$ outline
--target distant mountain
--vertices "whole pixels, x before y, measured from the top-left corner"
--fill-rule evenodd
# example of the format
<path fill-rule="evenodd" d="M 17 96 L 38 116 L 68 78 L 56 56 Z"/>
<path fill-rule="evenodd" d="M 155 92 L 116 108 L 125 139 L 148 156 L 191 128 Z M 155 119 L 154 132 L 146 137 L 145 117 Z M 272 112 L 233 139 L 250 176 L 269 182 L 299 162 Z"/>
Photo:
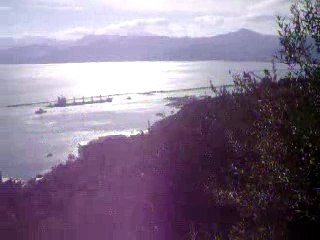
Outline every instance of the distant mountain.
<path fill-rule="evenodd" d="M 1 37 L 0 40 L 0 49 L 4 49 L 14 46 L 14 44 L 15 42 L 13 38 L 7 37 Z"/>
<path fill-rule="evenodd" d="M 64 44 L 71 42 L 69 41 L 58 41 L 55 39 L 50 38 L 46 37 L 36 36 L 28 36 L 21 38 L 1 37 L 0 38 L 0 50 L 19 47 L 34 45 L 51 45 L 49 46 L 58 45 L 66 45 Z"/>
<path fill-rule="evenodd" d="M 212 37 L 191 38 L 187 37 L 180 38 L 176 38 L 160 36 L 121 36 L 93 35 L 87 36 L 79 40 L 71 42 L 61 42 L 50 39 L 35 40 L 29 44 L 18 45 L 7 49 L 0 49 L 0 64 L 7 64 L 34 63 L 49 63 L 107 61 L 151 61 L 172 60 L 187 61 L 204 60 L 269 61 L 276 52 L 279 45 L 278 37 L 270 35 L 264 35 L 245 29 L 238 31 Z M 10 39 L 6 39 L 5 43 L 10 43 Z"/>

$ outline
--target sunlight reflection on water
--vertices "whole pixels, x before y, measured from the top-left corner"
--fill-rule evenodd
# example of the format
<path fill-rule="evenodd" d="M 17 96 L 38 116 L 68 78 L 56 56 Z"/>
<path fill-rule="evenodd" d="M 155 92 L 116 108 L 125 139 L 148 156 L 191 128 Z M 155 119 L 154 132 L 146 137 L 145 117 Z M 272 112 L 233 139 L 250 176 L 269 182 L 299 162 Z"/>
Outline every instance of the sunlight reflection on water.
<path fill-rule="evenodd" d="M 164 105 L 169 102 L 165 98 L 169 96 L 183 96 L 193 94 L 203 95 L 206 91 L 191 92 L 187 91 L 178 93 L 143 95 L 130 94 L 131 100 L 125 99 L 129 96 L 118 96 L 114 98 L 112 103 L 108 103 L 49 109 L 47 113 L 39 116 L 34 114 L 35 107 L 5 108 L 6 105 L 21 103 L 54 100 L 62 94 L 69 98 L 75 97 L 105 95 L 116 93 L 139 92 L 144 92 L 156 90 L 165 90 L 200 87 L 209 85 L 209 78 L 216 85 L 229 84 L 233 82 L 228 71 L 258 70 L 271 67 L 271 63 L 236 62 L 212 61 L 210 62 L 132 62 L 61 64 L 35 65 L 0 65 L 0 106 L 0 135 L 5 137 L 0 138 L 0 169 L 5 175 L 28 178 L 46 170 L 57 163 L 64 162 L 69 152 L 76 152 L 78 143 L 85 142 L 103 135 L 122 133 L 126 134 L 146 129 L 148 120 L 152 123 L 161 118 L 155 114 L 159 113 L 170 114 L 171 109 Z M 48 153 L 52 153 L 52 157 L 47 158 Z"/>

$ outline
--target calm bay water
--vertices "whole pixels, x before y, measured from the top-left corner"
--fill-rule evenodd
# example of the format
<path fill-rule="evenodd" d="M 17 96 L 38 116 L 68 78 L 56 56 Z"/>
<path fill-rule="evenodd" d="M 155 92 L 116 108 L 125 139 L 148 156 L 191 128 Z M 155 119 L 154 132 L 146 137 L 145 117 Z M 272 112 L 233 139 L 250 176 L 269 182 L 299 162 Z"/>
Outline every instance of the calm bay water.
<path fill-rule="evenodd" d="M 60 64 L 38 65 L 0 65 L 0 137 L 0 169 L 4 176 L 16 177 L 26 179 L 48 170 L 53 166 L 66 160 L 69 153 L 76 153 L 78 143 L 85 142 L 100 136 L 123 133 L 130 134 L 146 129 L 148 120 L 152 123 L 160 118 L 155 115 L 160 112 L 168 114 L 173 110 L 165 106 L 168 102 L 165 98 L 169 96 L 199 95 L 210 94 L 209 90 L 199 92 L 181 92 L 172 94 L 130 95 L 132 100 L 127 100 L 127 96 L 114 97 L 113 102 L 109 103 L 50 109 L 44 115 L 35 115 L 34 112 L 37 106 L 12 108 L 6 108 L 5 105 L 24 103 L 55 100 L 58 96 L 63 95 L 69 98 L 75 97 L 105 95 L 117 93 L 138 92 L 144 92 L 156 90 L 167 90 L 208 86 L 211 79 L 214 85 L 231 84 L 232 80 L 229 71 L 240 72 L 245 70 L 258 71 L 271 67 L 271 63 L 208 61 L 210 62 L 133 62 L 99 63 Z M 47 157 L 48 153 L 52 153 L 52 157 Z"/>

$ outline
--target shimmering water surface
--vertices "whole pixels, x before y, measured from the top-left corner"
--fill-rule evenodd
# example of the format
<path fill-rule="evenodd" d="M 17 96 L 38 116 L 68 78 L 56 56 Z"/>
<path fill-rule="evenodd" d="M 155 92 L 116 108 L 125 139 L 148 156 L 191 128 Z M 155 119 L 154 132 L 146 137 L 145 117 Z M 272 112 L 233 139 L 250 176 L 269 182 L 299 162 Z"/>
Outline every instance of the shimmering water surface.
<path fill-rule="evenodd" d="M 138 95 L 130 94 L 131 100 L 127 99 L 127 95 L 114 97 L 112 103 L 108 103 L 49 109 L 47 113 L 40 115 L 33 114 L 37 106 L 6 108 L 7 105 L 14 104 L 55 100 L 58 96 L 63 95 L 69 98 L 75 97 L 105 95 L 117 93 L 127 93 L 200 87 L 209 85 L 209 79 L 216 85 L 229 84 L 233 82 L 228 70 L 239 72 L 246 70 L 258 71 L 259 75 L 264 68 L 271 68 L 271 63 L 208 61 L 210 62 L 125 62 L 31 65 L 0 65 L 0 137 L 0 169 L 4 176 L 17 177 L 26 179 L 48 170 L 53 166 L 66 160 L 68 153 L 76 153 L 78 143 L 85 142 L 100 136 L 123 133 L 132 134 L 147 128 L 148 119 L 151 123 L 161 118 L 155 115 L 160 112 L 169 115 L 172 109 L 165 106 L 169 101 L 165 97 L 172 96 L 199 95 L 210 94 L 210 90 L 194 91 L 185 91 L 167 94 Z M 46 156 L 51 153 L 51 157 Z"/>

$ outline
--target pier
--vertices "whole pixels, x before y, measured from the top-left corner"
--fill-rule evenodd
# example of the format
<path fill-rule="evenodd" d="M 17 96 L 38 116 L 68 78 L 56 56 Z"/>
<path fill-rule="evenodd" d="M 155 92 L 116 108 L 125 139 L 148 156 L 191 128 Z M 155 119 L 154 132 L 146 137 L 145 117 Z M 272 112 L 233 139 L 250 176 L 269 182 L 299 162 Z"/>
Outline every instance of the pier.
<path fill-rule="evenodd" d="M 18 104 L 8 105 L 5 107 L 11 108 L 15 107 L 34 106 L 44 106 L 52 108 L 55 107 L 80 106 L 79 105 L 93 104 L 104 103 L 112 102 L 113 97 L 131 95 L 148 95 L 159 94 L 170 93 L 190 91 L 195 91 L 202 90 L 211 89 L 211 86 L 203 86 L 205 87 L 189 88 L 180 89 L 166 90 L 157 90 L 145 92 L 135 92 L 123 93 L 119 93 L 104 95 L 85 97 L 86 96 L 75 98 L 77 97 L 69 98 L 63 97 L 58 97 L 58 101 L 45 101 L 29 103 L 24 103 Z M 235 85 L 230 84 L 228 85 L 214 86 L 218 89 L 221 88 L 231 88 Z"/>

